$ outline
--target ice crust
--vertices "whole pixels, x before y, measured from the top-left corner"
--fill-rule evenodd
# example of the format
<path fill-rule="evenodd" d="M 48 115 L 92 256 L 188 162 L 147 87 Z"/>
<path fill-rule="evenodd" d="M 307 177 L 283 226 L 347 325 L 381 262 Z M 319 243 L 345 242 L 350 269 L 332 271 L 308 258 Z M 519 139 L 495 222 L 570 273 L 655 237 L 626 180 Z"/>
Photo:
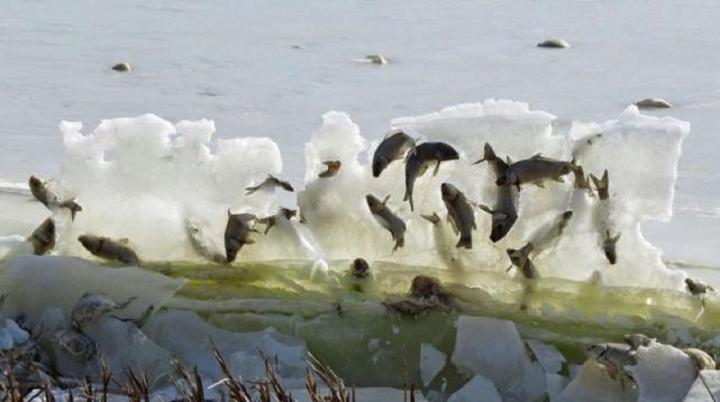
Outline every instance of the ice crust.
<path fill-rule="evenodd" d="M 667 117 L 659 118 L 641 114 L 635 106 L 628 107 L 617 119 L 602 123 L 574 123 L 567 133 L 555 128 L 553 114 L 531 110 L 526 103 L 503 100 L 490 100 L 448 107 L 426 115 L 394 119 L 390 124 L 424 141 L 446 141 L 459 150 L 460 160 L 443 163 L 437 176 L 427 173 L 416 181 L 414 193 L 416 212 L 404 201 L 404 163 L 392 162 L 379 178 L 372 177 L 369 161 L 380 139 L 369 141 L 345 112 L 326 112 L 321 126 L 305 145 L 305 189 L 296 183 L 298 207 L 307 224 L 280 220 L 267 236 L 253 234 L 254 244 L 242 248 L 239 261 L 295 259 L 366 259 L 467 270 L 504 270 L 508 264 L 506 248 L 519 248 L 536 229 L 565 209 L 572 208 L 576 214 L 557 246 L 533 259 L 541 276 L 585 281 L 598 271 L 603 284 L 680 289 L 684 273 L 667 269 L 661 261 L 661 252 L 642 237 L 641 223 L 648 220 L 666 220 L 671 217 L 678 158 L 690 124 Z M 58 241 L 55 253 L 92 258 L 76 240 L 79 234 L 90 233 L 116 238 L 129 238 L 142 261 L 176 261 L 203 260 L 193 247 L 187 231 L 189 223 L 200 229 L 202 238 L 215 250 L 220 248 L 228 211 L 253 213 L 261 217 L 274 214 L 282 201 L 275 190 L 245 195 L 244 188 L 264 180 L 270 174 L 282 176 L 283 160 L 278 146 L 269 138 L 212 139 L 216 127 L 211 120 L 185 121 L 173 124 L 152 114 L 138 117 L 104 120 L 92 133 L 82 134 L 82 123 L 61 123 L 66 155 L 57 187 L 63 198 L 77 197 L 84 209 L 72 224 L 66 215 L 58 216 Z M 569 161 L 574 155 L 587 172 L 600 176 L 605 168 L 609 170 L 612 211 L 610 218 L 622 236 L 618 244 L 618 263 L 610 267 L 601 251 L 596 219 L 597 200 L 573 189 L 571 174 L 561 183 L 548 183 L 545 189 L 525 186 L 521 192 L 518 222 L 506 238 L 495 244 L 489 241 L 490 215 L 475 209 L 477 227 L 472 251 L 455 249 L 456 238 L 445 219 L 446 211 L 439 192 L 440 183 L 451 181 L 474 202 L 492 205 L 495 197 L 494 177 L 487 164 L 470 165 L 481 157 L 484 143 L 489 142 L 500 156 L 518 160 L 537 154 Z M 405 247 L 393 252 L 390 234 L 373 219 L 364 200 L 367 193 L 382 198 L 389 195 L 388 207 L 407 223 Z M 318 178 L 328 160 L 341 160 L 342 166 L 335 177 Z M 433 225 L 419 215 L 437 212 L 444 220 Z M 584 141 L 597 133 L 603 134 L 589 145 Z M 35 227 L 27 227 L 24 237 Z"/>

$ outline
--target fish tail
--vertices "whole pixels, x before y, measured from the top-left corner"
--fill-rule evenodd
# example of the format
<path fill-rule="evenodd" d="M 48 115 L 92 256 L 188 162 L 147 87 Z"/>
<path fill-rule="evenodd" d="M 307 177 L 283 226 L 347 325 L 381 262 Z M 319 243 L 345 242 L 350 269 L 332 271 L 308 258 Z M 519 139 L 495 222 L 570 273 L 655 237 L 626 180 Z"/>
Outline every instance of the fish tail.
<path fill-rule="evenodd" d="M 470 236 L 462 236 L 456 245 L 456 248 L 459 248 L 472 249 L 472 237 Z"/>
<path fill-rule="evenodd" d="M 64 202 L 59 205 L 62 208 L 68 208 L 71 214 L 71 219 L 73 222 L 77 213 L 83 210 L 81 206 L 73 199 L 71 199 Z"/>
<path fill-rule="evenodd" d="M 400 236 L 402 237 L 397 238 L 394 246 L 393 251 L 398 250 L 396 249 L 400 248 L 404 247 L 404 236 Z"/>

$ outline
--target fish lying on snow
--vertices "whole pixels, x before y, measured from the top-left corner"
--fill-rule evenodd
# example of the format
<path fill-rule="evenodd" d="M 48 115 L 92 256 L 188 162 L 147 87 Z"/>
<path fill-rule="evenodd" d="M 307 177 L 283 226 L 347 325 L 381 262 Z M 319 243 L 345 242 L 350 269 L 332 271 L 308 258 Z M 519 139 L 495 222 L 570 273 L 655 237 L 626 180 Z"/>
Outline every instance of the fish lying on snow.
<path fill-rule="evenodd" d="M 414 183 L 418 176 L 422 176 L 431 165 L 435 165 L 433 175 L 437 175 L 441 162 L 459 159 L 459 153 L 451 146 L 441 142 L 427 142 L 419 145 L 409 155 L 406 162 L 405 175 L 406 193 L 405 191 L 404 201 L 409 201 L 412 210 L 414 210 L 413 193 Z"/>
<path fill-rule="evenodd" d="M 77 239 L 90 253 L 98 257 L 109 260 L 118 261 L 130 265 L 139 265 L 139 259 L 137 255 L 128 245 L 128 239 L 113 240 L 109 238 L 92 235 L 81 235 Z"/>
<path fill-rule="evenodd" d="M 513 266 L 517 267 L 526 279 L 535 279 L 539 277 L 538 273 L 530 259 L 531 255 L 535 255 L 547 249 L 561 236 L 569 221 L 573 217 L 573 212 L 569 210 L 564 212 L 554 219 L 536 231 L 527 242 L 524 246 L 519 249 L 507 249 L 507 254 L 511 261 L 512 265 L 508 270 Z"/>
<path fill-rule="evenodd" d="M 250 195 L 261 189 L 271 190 L 279 187 L 289 192 L 294 192 L 294 189 L 290 183 L 286 181 L 280 179 L 272 175 L 268 175 L 268 177 L 261 183 L 259 185 L 247 187 L 246 189 L 246 195 Z"/>
<path fill-rule="evenodd" d="M 31 244 L 35 255 L 44 255 L 53 249 L 55 245 L 56 228 L 52 218 L 47 218 L 39 227 L 34 230 L 28 240 Z"/>
<path fill-rule="evenodd" d="M 370 194 L 366 195 L 366 200 L 369 210 L 380 225 L 390 232 L 395 243 L 393 251 L 404 246 L 404 236 L 406 229 L 405 222 L 396 215 L 386 206 L 389 196 L 382 201 Z"/>
<path fill-rule="evenodd" d="M 519 191 L 512 185 L 507 183 L 497 186 L 496 201 L 493 209 L 485 205 L 479 205 L 480 209 L 490 214 L 492 218 L 492 227 L 490 236 L 491 242 L 497 242 L 507 235 L 514 225 L 518 217 L 517 212 L 519 200 Z M 507 163 L 498 157 L 490 145 L 487 142 L 484 147 L 484 157 L 475 163 L 487 162 L 491 167 L 497 179 L 504 175 L 509 167 Z"/>
<path fill-rule="evenodd" d="M 570 173 L 575 161 L 567 162 L 541 156 L 539 153 L 528 159 L 521 160 L 511 164 L 504 174 L 497 178 L 496 185 L 510 184 L 519 187 L 524 184 L 533 184 L 539 187 L 544 187 L 544 183 L 549 180 L 563 182 L 562 177 Z"/>
<path fill-rule="evenodd" d="M 228 219 L 224 236 L 225 249 L 226 253 L 226 261 L 229 263 L 235 261 L 238 253 L 243 246 L 247 244 L 253 244 L 254 240 L 250 239 L 250 232 L 258 232 L 252 226 L 257 219 L 255 215 L 246 213 L 232 214 L 228 209 Z"/>
<path fill-rule="evenodd" d="M 73 199 L 64 201 L 60 201 L 57 194 L 50 190 L 46 181 L 43 181 L 35 176 L 30 176 L 28 183 L 31 192 L 34 197 L 49 209 L 51 210 L 55 208 L 65 208 L 69 210 L 71 214 L 71 220 L 74 220 L 77 212 L 82 211 L 82 207 Z"/>
<path fill-rule="evenodd" d="M 378 146 L 373 155 L 372 170 L 374 177 L 379 177 L 385 168 L 394 161 L 404 159 L 407 153 L 415 149 L 415 140 L 400 130 L 395 130 L 389 132 Z"/>
<path fill-rule="evenodd" d="M 442 183 L 441 188 L 442 198 L 448 212 L 448 218 L 456 234 L 460 233 L 460 238 L 456 246 L 458 248 L 472 249 L 472 230 L 476 229 L 475 217 L 473 209 L 463 192 L 458 189 L 453 185 L 449 183 Z"/>
<path fill-rule="evenodd" d="M 611 218 L 611 209 L 612 207 L 609 192 L 609 181 L 608 172 L 606 169 L 600 179 L 590 173 L 590 177 L 594 183 L 598 194 L 598 202 L 596 214 L 596 224 L 600 234 L 600 245 L 606 258 L 611 265 L 615 265 L 617 258 L 616 245 L 622 233 L 617 233 Z"/>

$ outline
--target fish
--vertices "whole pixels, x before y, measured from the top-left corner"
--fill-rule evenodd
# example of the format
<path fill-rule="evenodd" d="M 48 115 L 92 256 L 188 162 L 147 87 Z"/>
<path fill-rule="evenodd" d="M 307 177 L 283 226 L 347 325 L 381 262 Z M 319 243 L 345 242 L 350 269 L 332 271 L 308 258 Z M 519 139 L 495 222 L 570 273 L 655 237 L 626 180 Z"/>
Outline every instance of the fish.
<path fill-rule="evenodd" d="M 599 199 L 597 203 L 596 222 L 597 228 L 600 234 L 600 246 L 606 258 L 611 265 L 617 264 L 617 243 L 621 236 L 621 233 L 617 233 L 610 216 L 611 202 L 609 191 L 609 176 L 606 168 L 600 180 L 592 174 L 589 175 L 595 186 Z"/>
<path fill-rule="evenodd" d="M 56 240 L 56 229 L 55 224 L 52 218 L 47 218 L 39 227 L 34 230 L 28 240 L 32 244 L 34 255 L 45 255 L 54 248 Z"/>
<path fill-rule="evenodd" d="M 406 223 L 396 215 L 386 206 L 389 196 L 382 201 L 369 193 L 366 197 L 366 202 L 371 213 L 381 226 L 388 230 L 390 232 L 395 243 L 393 251 L 404 246 L 404 236 L 406 229 Z"/>
<path fill-rule="evenodd" d="M 692 295 L 699 295 L 714 291 L 714 288 L 708 285 L 701 282 L 701 281 L 689 278 L 685 278 L 685 283 L 688 290 Z"/>
<path fill-rule="evenodd" d="M 442 199 L 448 211 L 448 219 L 452 225 L 456 234 L 460 233 L 460 238 L 456 246 L 458 248 L 472 249 L 472 230 L 477 228 L 473 209 L 463 192 L 458 189 L 453 185 L 449 183 L 443 183 L 441 186 Z"/>
<path fill-rule="evenodd" d="M 33 175 L 31 175 L 28 181 L 29 188 L 33 196 L 50 210 L 57 208 L 65 208 L 69 210 L 71 214 L 71 219 L 73 222 L 77 213 L 78 212 L 82 211 L 82 207 L 73 199 L 62 201 L 59 200 L 58 195 L 53 192 L 47 185 L 47 181 L 42 180 Z"/>
<path fill-rule="evenodd" d="M 396 160 L 404 159 L 407 153 L 415 149 L 415 140 L 406 134 L 401 130 L 395 130 L 389 132 L 378 146 L 373 155 L 372 168 L 373 177 L 379 177 L 386 167 Z"/>
<path fill-rule="evenodd" d="M 525 278 L 530 279 L 534 279 L 539 278 L 539 274 L 531 260 L 531 257 L 535 256 L 547 249 L 561 236 L 574 213 L 570 210 L 562 213 L 550 222 L 534 232 L 524 246 L 519 249 L 508 248 L 506 251 L 512 265 L 508 268 L 508 272 L 514 266 L 518 268 Z"/>
<path fill-rule="evenodd" d="M 118 261 L 130 265 L 138 265 L 140 261 L 136 253 L 128 245 L 128 239 L 113 240 L 109 238 L 86 234 L 78 237 L 78 241 L 92 254 L 103 259 Z"/>
<path fill-rule="evenodd" d="M 266 226 L 264 234 L 267 235 L 270 230 L 276 223 L 278 218 L 283 218 L 287 220 L 290 220 L 297 215 L 297 210 L 290 209 L 281 207 L 275 215 L 269 216 L 264 218 L 260 218 L 256 221 Z"/>
<path fill-rule="evenodd" d="M 572 170 L 573 175 L 574 179 L 574 188 L 578 190 L 584 190 L 588 191 L 590 195 L 593 195 L 592 189 L 590 185 L 590 181 L 588 180 L 588 176 L 586 175 L 582 166 L 575 166 Z"/>
<path fill-rule="evenodd" d="M 252 244 L 255 242 L 250 237 L 250 232 L 258 232 L 252 227 L 252 223 L 257 219 L 255 215 L 246 213 L 232 214 L 228 209 L 228 220 L 224 236 L 226 256 L 226 262 L 229 263 L 235 261 L 238 253 L 243 246 L 247 244 Z"/>
<path fill-rule="evenodd" d="M 558 160 L 544 157 L 538 153 L 530 158 L 513 163 L 509 163 L 509 168 L 500 176 L 496 180 L 496 185 L 502 185 L 508 183 L 516 186 L 519 190 L 521 185 L 526 184 L 533 184 L 539 187 L 544 187 L 544 183 L 549 180 L 563 182 L 562 176 L 569 174 L 575 164 L 574 161 L 568 162 Z"/>
<path fill-rule="evenodd" d="M 438 279 L 436 278 L 424 275 L 418 275 L 413 278 L 410 289 L 409 296 L 418 299 L 435 299 L 439 302 L 446 305 L 450 303 L 451 300 L 450 295 L 443 287 Z"/>
<path fill-rule="evenodd" d="M 591 358 L 608 369 L 608 373 L 612 379 L 619 379 L 623 388 L 626 382 L 632 382 L 632 377 L 625 371 L 625 367 L 636 365 L 639 357 L 636 351 L 631 349 L 628 345 L 613 343 L 604 343 L 602 344 L 594 344 L 585 348 L 585 353 Z"/>
<path fill-rule="evenodd" d="M 496 199 L 494 209 L 483 204 L 477 206 L 482 210 L 492 215 L 492 220 L 490 238 L 493 243 L 497 242 L 507 235 L 514 225 L 518 217 L 517 213 L 519 201 L 519 193 L 515 187 L 508 183 L 497 186 Z M 508 164 L 496 155 L 491 145 L 485 142 L 484 151 L 484 158 L 474 163 L 477 164 L 486 161 L 491 167 L 497 179 L 505 174 L 508 168 Z"/>
<path fill-rule="evenodd" d="M 338 172 L 341 167 L 341 161 L 337 160 L 332 160 L 328 161 L 321 162 L 328 168 L 322 172 L 317 176 L 320 178 L 327 178 L 335 176 Z"/>
<path fill-rule="evenodd" d="M 221 252 L 220 246 L 203 230 L 203 225 L 202 225 L 189 219 L 185 223 L 185 228 L 192 247 L 196 253 L 209 261 L 219 264 L 223 264 L 227 263 L 225 254 Z"/>
<path fill-rule="evenodd" d="M 459 159 L 459 153 L 451 146 L 441 142 L 427 142 L 416 146 L 414 152 L 410 153 L 406 161 L 405 176 L 406 191 L 403 201 L 409 201 L 412 210 L 414 211 L 413 193 L 414 183 L 418 176 L 422 176 L 431 165 L 435 165 L 433 175 L 437 175 L 441 162 Z"/>
<path fill-rule="evenodd" d="M 655 339 L 641 333 L 636 333 L 632 334 L 628 334 L 624 336 L 625 342 L 629 345 L 632 350 L 637 350 L 641 346 L 647 347 L 655 341 Z"/>
<path fill-rule="evenodd" d="M 351 266 L 351 272 L 352 276 L 359 279 L 364 278 L 368 276 L 370 271 L 370 267 L 368 263 L 365 259 L 361 258 L 356 258 L 353 262 Z"/>
<path fill-rule="evenodd" d="M 289 182 L 278 178 L 272 175 L 268 175 L 268 176 L 263 182 L 258 185 L 254 186 L 246 187 L 246 191 L 245 196 L 250 195 L 261 189 L 275 189 L 277 186 L 289 192 L 294 192 L 294 188 L 292 186 Z"/>
<path fill-rule="evenodd" d="M 698 372 L 705 370 L 716 370 L 716 363 L 714 359 L 706 352 L 700 349 L 696 348 L 685 348 L 681 350 L 688 355 L 692 361 L 694 366 Z"/>

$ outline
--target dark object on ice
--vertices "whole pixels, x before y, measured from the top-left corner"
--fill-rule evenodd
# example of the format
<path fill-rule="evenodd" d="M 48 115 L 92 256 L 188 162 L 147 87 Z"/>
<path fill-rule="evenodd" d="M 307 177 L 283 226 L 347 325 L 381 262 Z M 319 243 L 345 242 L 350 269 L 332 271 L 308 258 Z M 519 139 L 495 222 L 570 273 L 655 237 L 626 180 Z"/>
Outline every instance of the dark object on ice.
<path fill-rule="evenodd" d="M 697 280 L 694 280 L 690 278 L 686 278 L 685 283 L 688 290 L 692 295 L 699 295 L 704 294 L 710 291 L 714 291 L 714 288 L 701 282 Z"/>
<path fill-rule="evenodd" d="M 391 163 L 396 160 L 400 160 L 406 157 L 406 154 L 413 151 L 415 147 L 415 140 L 400 130 L 389 132 L 378 146 L 373 155 L 372 170 L 374 177 L 379 177 L 384 169 Z"/>
<path fill-rule="evenodd" d="M 130 64 L 126 62 L 122 62 L 116 64 L 111 67 L 112 70 L 119 72 L 128 72 L 132 70 L 132 68 Z"/>
<path fill-rule="evenodd" d="M 616 244 L 622 234 L 613 235 L 609 228 L 604 234 L 604 238 L 602 244 L 603 251 L 609 263 L 613 266 L 617 261 Z"/>
<path fill-rule="evenodd" d="M 570 47 L 570 44 L 566 41 L 562 39 L 556 38 L 549 38 L 537 44 L 537 47 L 546 48 L 553 48 L 557 49 L 568 48 Z"/>
<path fill-rule="evenodd" d="M 454 230 L 455 234 L 461 234 L 456 247 L 461 248 L 472 249 L 472 232 L 476 227 L 474 212 L 464 193 L 458 189 L 453 185 L 449 183 L 443 183 L 441 186 L 442 199 L 448 211 L 448 218 Z"/>
<path fill-rule="evenodd" d="M 370 194 L 366 195 L 366 202 L 371 213 L 381 226 L 389 231 L 395 243 L 393 251 L 404 246 L 404 236 L 406 229 L 405 222 L 389 209 L 386 204 L 390 196 L 388 196 L 382 201 Z"/>
<path fill-rule="evenodd" d="M 453 147 L 445 143 L 439 142 L 427 142 L 419 145 L 412 151 L 410 152 L 406 162 L 405 175 L 406 193 L 405 191 L 404 201 L 409 201 L 412 210 L 414 210 L 413 193 L 414 183 L 418 176 L 422 176 L 431 165 L 435 164 L 433 175 L 437 176 L 441 162 L 459 159 L 459 154 Z"/>
<path fill-rule="evenodd" d="M 228 220 L 224 236 L 224 240 L 226 253 L 226 258 L 228 263 L 233 262 L 236 258 L 237 254 L 244 245 L 249 244 L 253 244 L 255 241 L 249 238 L 250 232 L 258 232 L 250 225 L 256 220 L 256 216 L 248 213 L 232 214 L 228 209 Z"/>
<path fill-rule="evenodd" d="M 599 179 L 594 175 L 592 173 L 589 175 L 595 186 L 600 200 L 605 200 L 609 199 L 609 181 L 608 172 L 606 168 L 603 173 L 603 176 Z"/>
<path fill-rule="evenodd" d="M 102 237 L 91 235 L 82 235 L 77 238 L 81 243 L 91 254 L 104 259 L 118 261 L 130 265 L 139 265 L 139 259 L 137 255 L 128 245 L 128 239 L 114 240 L 106 237 Z"/>
<path fill-rule="evenodd" d="M 70 199 L 65 201 L 59 201 L 57 194 L 53 193 L 47 186 L 47 182 L 40 179 L 35 176 L 31 175 L 28 182 L 29 187 L 33 196 L 50 210 L 56 207 L 63 208 L 67 208 L 71 214 L 71 220 L 74 220 L 77 212 L 82 211 L 82 207 L 76 203 L 74 199 Z"/>
<path fill-rule="evenodd" d="M 86 324 L 96 321 L 106 314 L 112 311 L 124 309 L 138 298 L 132 296 L 122 303 L 118 303 L 110 297 L 101 293 L 94 293 L 86 292 L 78 299 L 73 308 L 71 314 L 71 322 L 74 327 L 79 330 Z"/>
<path fill-rule="evenodd" d="M 39 227 L 34 230 L 28 240 L 32 244 L 35 255 L 44 255 L 53 249 L 55 245 L 56 228 L 52 218 L 47 218 Z"/>
<path fill-rule="evenodd" d="M 669 102 L 663 99 L 659 98 L 646 98 L 641 100 L 634 103 L 638 108 L 646 109 L 661 108 L 670 108 L 673 106 Z"/>
<path fill-rule="evenodd" d="M 380 54 L 371 54 L 373 55 L 368 55 L 364 57 L 371 63 L 374 64 L 383 65 L 388 64 L 388 62 L 387 58 Z"/>
<path fill-rule="evenodd" d="M 249 187 L 246 188 L 246 195 L 249 195 L 261 189 L 273 189 L 279 187 L 289 192 L 294 192 L 294 189 L 290 183 L 286 181 L 280 179 L 272 175 L 268 175 L 268 176 L 263 182 L 258 185 Z"/>
<path fill-rule="evenodd" d="M 322 172 L 317 176 L 320 178 L 325 178 L 332 177 L 336 175 L 340 169 L 342 164 L 339 160 L 332 160 L 328 161 L 324 161 L 323 164 L 328 168 L 324 171 Z"/>
<path fill-rule="evenodd" d="M 637 350 L 641 346 L 648 347 L 653 341 L 654 343 L 655 339 L 641 333 L 635 333 L 633 334 L 628 334 L 624 336 L 625 342 L 629 345 L 632 350 Z"/>
<path fill-rule="evenodd" d="M 412 282 L 409 294 L 411 297 L 419 299 L 435 299 L 443 304 L 449 304 L 451 301 L 450 295 L 444 289 L 438 279 L 423 275 L 417 275 Z"/>
<path fill-rule="evenodd" d="M 353 262 L 351 268 L 351 272 L 352 276 L 359 279 L 367 277 L 369 274 L 370 267 L 367 261 L 362 258 L 356 258 Z"/>

